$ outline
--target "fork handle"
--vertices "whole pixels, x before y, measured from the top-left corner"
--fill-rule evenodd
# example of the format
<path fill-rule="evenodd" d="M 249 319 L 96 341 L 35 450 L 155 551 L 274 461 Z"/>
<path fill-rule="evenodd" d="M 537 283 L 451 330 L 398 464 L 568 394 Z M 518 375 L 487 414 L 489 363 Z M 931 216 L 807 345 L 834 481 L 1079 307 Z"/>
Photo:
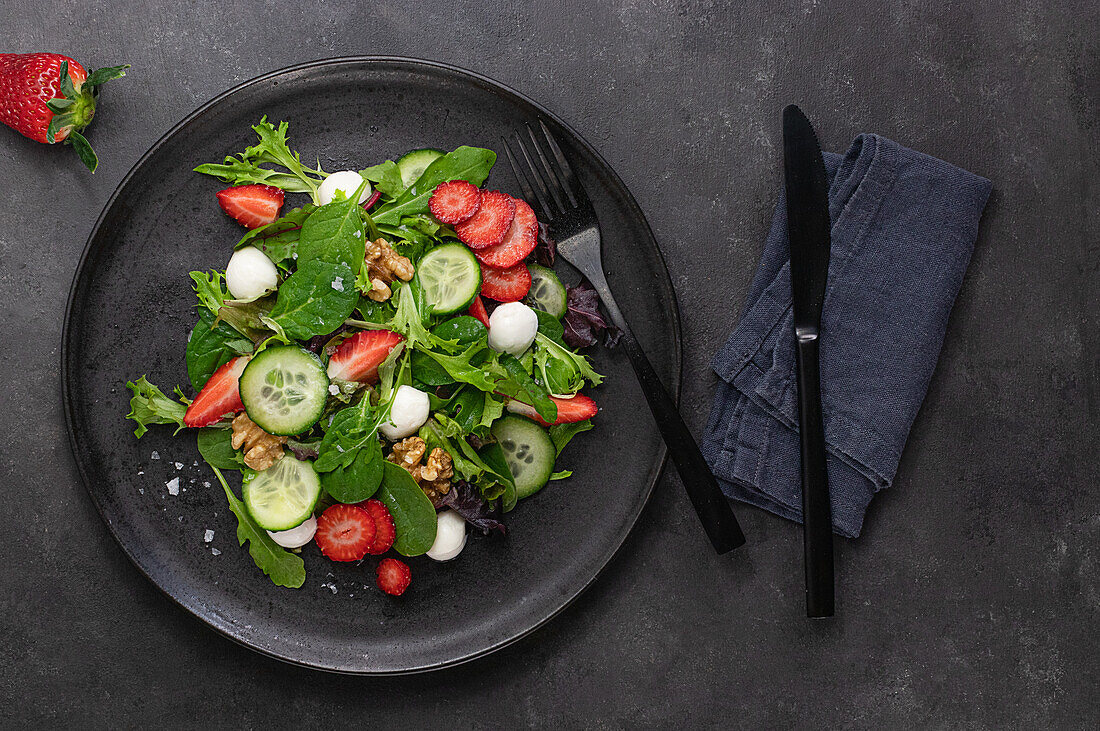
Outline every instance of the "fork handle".
<path fill-rule="evenodd" d="M 673 399 L 661 381 L 614 300 L 601 268 L 594 268 L 591 272 L 584 272 L 597 291 L 613 322 L 622 332 L 620 343 L 626 351 L 686 491 L 713 546 L 719 555 L 745 544 L 745 539 L 727 498 L 723 495 L 696 442 L 683 420 Z"/>

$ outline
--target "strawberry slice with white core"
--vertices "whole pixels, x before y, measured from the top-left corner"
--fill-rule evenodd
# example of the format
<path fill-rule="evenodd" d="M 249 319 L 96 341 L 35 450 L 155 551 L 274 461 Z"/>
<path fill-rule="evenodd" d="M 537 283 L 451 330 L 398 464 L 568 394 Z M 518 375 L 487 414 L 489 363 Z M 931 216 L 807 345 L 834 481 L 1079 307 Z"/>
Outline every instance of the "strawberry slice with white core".
<path fill-rule="evenodd" d="M 239 412 L 244 408 L 239 392 L 239 379 L 249 359 L 241 355 L 218 368 L 201 389 L 186 411 L 183 420 L 188 427 L 204 427 L 218 422 L 222 417 Z"/>
<path fill-rule="evenodd" d="M 503 241 L 514 218 L 516 210 L 516 201 L 509 195 L 496 191 L 486 191 L 481 193 L 481 204 L 476 213 L 469 219 L 454 226 L 459 239 L 475 250 L 498 244 Z"/>
<path fill-rule="evenodd" d="M 525 297 L 530 289 L 532 280 L 530 272 L 525 264 L 521 263 L 506 269 L 498 269 L 481 263 L 482 278 L 481 295 L 500 302 L 512 302 L 521 300 Z"/>
<path fill-rule="evenodd" d="M 505 269 L 520 263 L 537 247 L 538 223 L 534 210 L 524 201 L 514 198 L 516 205 L 515 215 L 502 243 L 475 250 L 475 255 L 481 263 L 500 269 Z"/>
<path fill-rule="evenodd" d="M 405 339 L 401 334 L 386 330 L 366 330 L 358 333 L 344 340 L 337 348 L 329 360 L 327 371 L 330 380 L 355 381 L 370 384 L 378 379 L 378 368 L 394 348 Z"/>
<path fill-rule="evenodd" d="M 375 521 L 368 512 L 358 506 L 338 503 L 327 508 L 317 520 L 317 528 L 314 539 L 324 556 L 334 561 L 357 561 L 364 557 L 374 541 L 376 533 Z"/>
<path fill-rule="evenodd" d="M 429 201 L 429 210 L 435 218 L 444 223 L 451 224 L 457 224 L 467 220 L 476 214 L 480 207 L 482 198 L 481 191 L 475 186 L 465 180 L 452 180 L 440 184 L 434 191 Z"/>
<path fill-rule="evenodd" d="M 277 219 L 284 201 L 284 192 L 280 189 L 271 186 L 259 184 L 252 184 L 227 188 L 217 193 L 218 202 L 224 212 L 247 228 L 252 229 L 272 223 Z"/>
<path fill-rule="evenodd" d="M 580 422 L 593 417 L 599 412 L 596 403 L 589 397 L 579 393 L 570 398 L 550 397 L 557 407 L 557 419 L 553 422 L 547 422 L 540 417 L 534 407 L 514 399 L 508 402 L 507 411 L 527 417 L 545 426 L 557 424 Z"/>

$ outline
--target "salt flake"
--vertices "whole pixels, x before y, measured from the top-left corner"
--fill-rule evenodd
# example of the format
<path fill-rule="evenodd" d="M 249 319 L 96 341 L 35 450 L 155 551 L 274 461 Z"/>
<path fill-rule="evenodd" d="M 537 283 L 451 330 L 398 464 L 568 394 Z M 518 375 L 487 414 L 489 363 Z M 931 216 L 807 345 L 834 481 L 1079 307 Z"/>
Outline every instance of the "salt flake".
<path fill-rule="evenodd" d="M 329 390 L 330 394 L 335 395 L 340 395 L 340 387 L 335 384 L 329 384 Z"/>
<path fill-rule="evenodd" d="M 178 470 L 182 469 L 183 465 L 183 463 L 179 462 L 174 462 L 175 469 Z"/>
<path fill-rule="evenodd" d="M 332 281 L 331 286 L 334 290 L 342 292 L 344 289 L 343 281 L 342 277 L 337 277 Z"/>
<path fill-rule="evenodd" d="M 217 556 L 221 554 L 222 553 L 219 549 L 215 548 L 211 548 L 211 552 L 213 556 Z"/>
<path fill-rule="evenodd" d="M 153 450 L 150 455 L 150 459 L 154 460 L 158 460 L 161 458 L 160 457 L 159 453 L 155 450 Z"/>
<path fill-rule="evenodd" d="M 214 537 L 214 530 L 210 529 L 206 529 L 204 535 L 204 542 L 209 543 L 213 541 Z"/>
<path fill-rule="evenodd" d="M 178 477 L 170 479 L 166 484 L 167 490 L 170 495 L 174 496 L 178 495 L 180 490 L 179 485 L 180 481 Z"/>

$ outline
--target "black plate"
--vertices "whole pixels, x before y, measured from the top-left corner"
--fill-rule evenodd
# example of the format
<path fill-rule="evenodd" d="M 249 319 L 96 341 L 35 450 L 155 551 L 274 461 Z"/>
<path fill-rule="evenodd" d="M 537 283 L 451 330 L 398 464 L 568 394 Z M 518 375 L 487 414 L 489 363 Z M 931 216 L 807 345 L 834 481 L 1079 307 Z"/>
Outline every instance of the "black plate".
<path fill-rule="evenodd" d="M 368 57 L 319 61 L 268 74 L 238 86 L 197 110 L 152 147 L 122 181 L 94 228 L 78 268 L 68 304 L 62 352 L 65 408 L 73 450 L 86 486 L 111 531 L 138 568 L 182 607 L 229 637 L 253 649 L 290 662 L 333 671 L 379 674 L 411 672 L 453 665 L 502 647 L 550 620 L 590 584 L 625 539 L 650 494 L 664 461 L 664 449 L 623 352 L 595 349 L 594 360 L 608 381 L 593 393 L 602 408 L 596 430 L 573 442 L 559 462 L 576 473 L 523 502 L 508 518 L 509 535 L 504 541 L 473 537 L 458 561 L 440 565 L 425 558 L 412 559 L 413 585 L 401 599 L 385 598 L 374 586 L 373 561 L 360 566 L 329 563 L 311 546 L 305 550 L 307 582 L 300 590 L 275 588 L 236 544 L 234 520 L 210 471 L 200 464 L 193 438 L 160 426 L 136 441 L 126 414 L 129 394 L 123 383 L 144 374 L 166 390 L 186 382 L 183 348 L 196 316 L 188 271 L 223 267 L 240 230 L 215 205 L 216 180 L 190 171 L 197 165 L 243 149 L 254 141 L 250 128 L 262 115 L 289 122 L 291 146 L 327 170 L 363 167 L 419 147 L 453 148 L 463 143 L 499 149 L 501 136 L 526 122 L 544 118 L 572 160 L 600 214 L 609 280 L 663 379 L 678 390 L 680 367 L 679 311 L 664 263 L 644 216 L 622 182 L 592 148 L 551 113 L 521 95 L 486 78 L 442 64 L 405 59 Z M 515 193 L 519 190 L 502 155 L 487 185 Z M 167 493 L 166 482 L 179 476 L 182 490 L 175 498 Z M 557 267 L 567 282 L 579 279 L 563 262 Z M 215 556 L 203 540 L 206 529 L 214 530 Z"/>

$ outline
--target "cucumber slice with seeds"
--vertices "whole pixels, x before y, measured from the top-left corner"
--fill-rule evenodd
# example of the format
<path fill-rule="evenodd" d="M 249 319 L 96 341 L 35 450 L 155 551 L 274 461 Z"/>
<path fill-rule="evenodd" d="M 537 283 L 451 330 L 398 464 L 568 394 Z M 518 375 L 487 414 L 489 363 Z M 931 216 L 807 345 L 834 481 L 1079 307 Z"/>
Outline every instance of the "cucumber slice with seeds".
<path fill-rule="evenodd" d="M 555 448 L 546 430 L 533 421 L 520 416 L 510 415 L 497 420 L 490 431 L 500 444 L 506 461 L 515 481 L 517 498 L 522 499 L 535 493 L 547 483 L 552 472 L 556 454 Z"/>
<path fill-rule="evenodd" d="M 472 252 L 464 245 L 455 243 L 439 246 L 431 250 L 422 257 L 417 265 L 416 277 L 424 294 L 426 303 L 432 307 L 434 314 L 440 315 L 453 313 L 467 308 L 479 292 L 481 284 L 481 268 Z"/>
<path fill-rule="evenodd" d="M 553 270 L 535 263 L 528 265 L 532 280 L 529 292 L 525 299 L 526 303 L 533 309 L 543 311 L 559 319 L 565 316 L 567 309 L 567 291 Z"/>
<path fill-rule="evenodd" d="M 407 188 L 420 178 L 424 171 L 432 162 L 445 154 L 442 150 L 426 148 L 411 151 L 402 156 L 396 163 L 401 176 L 402 184 Z"/>
<path fill-rule="evenodd" d="M 321 483 L 318 475 L 310 462 L 297 460 L 292 454 L 286 454 L 266 470 L 247 474 L 243 481 L 242 496 L 249 514 L 262 529 L 273 531 L 287 530 L 301 524 L 311 516 L 321 493 Z"/>
<path fill-rule="evenodd" d="M 296 345 L 269 347 L 252 358 L 242 373 L 239 383 L 240 395 L 248 417 L 265 431 L 274 435 L 295 435 L 306 431 L 319 420 L 328 397 L 329 380 L 324 365 L 315 354 Z"/>

